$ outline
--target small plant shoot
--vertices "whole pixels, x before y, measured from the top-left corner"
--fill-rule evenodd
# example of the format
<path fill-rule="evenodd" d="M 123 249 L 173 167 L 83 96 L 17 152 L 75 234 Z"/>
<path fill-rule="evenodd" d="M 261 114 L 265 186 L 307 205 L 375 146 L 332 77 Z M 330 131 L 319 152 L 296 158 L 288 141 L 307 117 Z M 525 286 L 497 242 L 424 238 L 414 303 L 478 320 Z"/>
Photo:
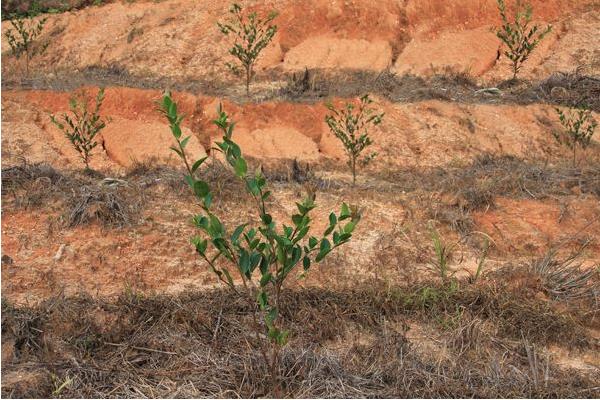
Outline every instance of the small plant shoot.
<path fill-rule="evenodd" d="M 566 113 L 559 108 L 555 109 L 558 115 L 559 119 L 564 131 L 559 133 L 553 132 L 555 139 L 561 144 L 566 146 L 572 150 L 572 159 L 573 167 L 576 167 L 577 163 L 576 155 L 578 146 L 584 151 L 591 142 L 592 137 L 598 124 L 593 117 L 591 110 L 584 106 L 578 106 L 580 107 L 570 108 Z"/>
<path fill-rule="evenodd" d="M 96 135 L 106 126 L 106 122 L 100 117 L 100 110 L 104 97 L 104 88 L 100 88 L 96 96 L 93 108 L 91 107 L 90 99 L 83 91 L 72 96 L 69 102 L 71 115 L 64 113 L 61 120 L 53 115 L 50 116 L 51 122 L 60 129 L 71 143 L 80 156 L 85 166 L 86 171 L 90 171 L 89 164 L 93 149 L 97 146 Z"/>
<path fill-rule="evenodd" d="M 516 80 L 519 71 L 524 63 L 546 35 L 551 32 L 553 26 L 549 25 L 542 30 L 538 25 L 530 26 L 532 18 L 532 8 L 529 4 L 523 5 L 521 0 L 516 0 L 514 12 L 514 20 L 511 21 L 507 15 L 506 5 L 504 0 L 497 0 L 499 12 L 502 20 L 502 26 L 495 31 L 496 35 L 507 48 L 503 53 L 512 63 L 513 80 Z"/>
<path fill-rule="evenodd" d="M 271 24 L 278 14 L 273 11 L 264 18 L 260 18 L 255 11 L 244 17 L 242 7 L 236 3 L 233 3 L 229 10 L 231 17 L 229 21 L 217 23 L 222 33 L 227 36 L 232 35 L 235 41 L 229 51 L 232 56 L 236 58 L 240 66 L 230 63 L 226 63 L 227 67 L 229 68 L 236 74 L 241 74 L 240 65 L 245 77 L 246 96 L 250 94 L 250 83 L 254 75 L 254 66 L 262 50 L 270 43 L 277 31 L 277 26 Z"/>
<path fill-rule="evenodd" d="M 348 159 L 347 163 L 352 173 L 352 181 L 353 187 L 356 183 L 357 163 L 365 167 L 377 154 L 373 152 L 361 158 L 363 151 L 373 143 L 368 131 L 370 126 L 375 126 L 381 123 L 384 114 L 378 112 L 370 106 L 373 103 L 368 94 L 361 97 L 358 108 L 352 103 L 347 103 L 342 109 L 336 109 L 331 103 L 326 106 L 333 113 L 326 116 L 325 120 L 331 131 L 342 143 Z"/>
<path fill-rule="evenodd" d="M 200 234 L 191 239 L 196 251 L 220 281 L 246 300 L 253 311 L 253 328 L 257 345 L 269 370 L 275 392 L 279 391 L 279 357 L 281 348 L 287 343 L 289 331 L 284 328 L 280 313 L 282 306 L 282 293 L 289 277 L 304 274 L 330 254 L 333 250 L 349 241 L 361 216 L 356 208 L 343 203 L 339 213 L 332 212 L 329 216 L 329 224 L 322 234 L 315 236 L 311 235 L 311 212 L 316 206 L 314 193 L 309 193 L 304 201 L 296 203 L 297 209 L 288 223 L 278 223 L 269 212 L 268 206 L 271 195 L 261 168 L 251 172 L 239 146 L 232 139 L 235 124 L 229 120 L 227 113 L 219 106 L 214 123 L 222 134 L 222 141 L 216 143 L 214 150 L 221 153 L 238 178 L 244 182 L 246 190 L 257 212 L 258 224 L 245 223 L 229 228 L 212 210 L 213 195 L 209 183 L 197 177 L 199 169 L 208 157 L 190 161 L 184 151 L 190 137 L 182 137 L 181 123 L 184 117 L 178 113 L 176 104 L 168 93 L 162 98 L 161 111 L 168 120 L 172 134 L 177 144 L 171 148 L 181 159 L 187 171 L 186 180 L 199 202 L 201 210 L 199 214 L 193 217 L 193 222 Z"/>
<path fill-rule="evenodd" d="M 35 20 L 32 16 L 12 16 L 9 20 L 11 27 L 6 30 L 5 36 L 15 58 L 19 59 L 24 55 L 25 63 L 25 76 L 29 77 L 29 68 L 30 60 L 35 56 L 44 52 L 47 46 L 36 42 L 42 32 L 47 19 L 46 17 Z"/>

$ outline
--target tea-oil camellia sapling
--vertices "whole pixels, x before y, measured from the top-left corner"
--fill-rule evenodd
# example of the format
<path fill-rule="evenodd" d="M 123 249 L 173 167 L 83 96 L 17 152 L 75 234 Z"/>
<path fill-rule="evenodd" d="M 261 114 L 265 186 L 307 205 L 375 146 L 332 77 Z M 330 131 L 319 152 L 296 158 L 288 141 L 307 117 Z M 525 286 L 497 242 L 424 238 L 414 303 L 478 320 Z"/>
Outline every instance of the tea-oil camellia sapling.
<path fill-rule="evenodd" d="M 584 151 L 589 145 L 598 125 L 597 121 L 593 118 L 591 110 L 582 105 L 582 106 L 571 108 L 566 113 L 559 108 L 555 109 L 558 115 L 560 122 L 564 129 L 563 133 L 553 133 L 554 137 L 559 143 L 564 145 L 572 150 L 572 161 L 574 168 L 577 164 L 576 157 L 576 152 L 578 145 Z"/>
<path fill-rule="evenodd" d="M 239 146 L 233 141 L 234 124 L 220 105 L 214 123 L 222 134 L 222 141 L 216 143 L 214 150 L 222 153 L 227 163 L 244 184 L 247 193 L 257 211 L 259 223 L 241 223 L 230 230 L 212 210 L 213 195 L 207 182 L 198 177 L 200 167 L 208 157 L 190 161 L 185 149 L 190 137 L 182 137 L 181 123 L 184 117 L 178 113 L 176 104 L 168 93 L 162 98 L 161 111 L 168 120 L 172 134 L 178 145 L 170 147 L 181 159 L 187 171 L 185 179 L 199 202 L 200 213 L 193 217 L 193 222 L 200 234 L 191 239 L 196 251 L 220 281 L 246 300 L 252 312 L 255 341 L 269 370 L 275 393 L 279 393 L 279 362 L 281 348 L 287 343 L 289 332 L 285 329 L 280 313 L 286 281 L 298 270 L 302 271 L 300 276 L 308 272 L 312 265 L 321 261 L 335 249 L 349 241 L 360 218 L 360 211 L 343 203 L 339 213 L 330 212 L 328 226 L 321 235 L 311 236 L 311 212 L 316 206 L 314 193 L 309 193 L 303 201 L 296 204 L 297 212 L 292 215 L 289 224 L 276 222 L 268 210 L 272 193 L 268 190 L 266 179 L 260 167 L 251 172 Z"/>
<path fill-rule="evenodd" d="M 5 36 L 13 54 L 17 59 L 24 55 L 25 59 L 25 76 L 29 77 L 29 66 L 31 58 L 44 52 L 47 46 L 36 42 L 42 32 L 47 19 L 46 17 L 35 19 L 31 16 L 12 16 L 9 20 L 11 27 L 6 30 Z"/>
<path fill-rule="evenodd" d="M 523 5 L 520 0 L 516 0 L 514 14 L 514 21 L 509 21 L 507 14 L 505 0 L 497 0 L 499 10 L 502 21 L 502 26 L 495 31 L 496 35 L 507 47 L 503 54 L 512 61 L 513 80 L 517 79 L 517 75 L 523 64 L 545 36 L 553 30 L 550 24 L 542 30 L 537 24 L 530 27 L 532 16 L 532 8 L 529 4 Z"/>
<path fill-rule="evenodd" d="M 100 88 L 95 98 L 95 103 L 92 109 L 89 97 L 82 91 L 74 95 L 70 98 L 69 105 L 72 116 L 64 112 L 61 120 L 57 119 L 55 115 L 50 116 L 51 121 L 63 132 L 65 136 L 71 143 L 80 156 L 85 165 L 86 172 L 90 170 L 89 163 L 92 154 L 92 150 L 96 147 L 98 143 L 96 139 L 97 134 L 107 125 L 100 115 L 100 110 L 104 97 L 104 88 Z"/>
<path fill-rule="evenodd" d="M 361 155 L 366 148 L 373 144 L 372 140 L 369 136 L 368 130 L 370 126 L 375 126 L 381 123 L 384 113 L 379 113 L 369 105 L 373 103 L 368 94 L 361 97 L 358 107 L 351 103 L 347 103 L 343 108 L 337 109 L 331 104 L 325 105 L 333 113 L 326 116 L 325 120 L 332 133 L 341 141 L 348 158 L 347 162 L 352 174 L 353 187 L 356 182 L 356 172 L 358 163 L 365 167 L 377 154 L 375 152 L 368 154 L 361 159 Z"/>
<path fill-rule="evenodd" d="M 246 95 L 249 95 L 250 89 L 250 83 L 254 75 L 254 66 L 261 52 L 272 40 L 277 30 L 277 26 L 270 23 L 276 18 L 277 13 L 273 11 L 267 16 L 263 18 L 259 17 L 256 12 L 252 12 L 245 16 L 240 5 L 234 3 L 230 8 L 231 20 L 226 22 L 218 22 L 217 24 L 223 34 L 227 36 L 231 35 L 235 38 L 232 46 L 228 52 L 237 59 L 244 71 L 245 77 Z M 240 72 L 238 65 L 230 63 L 225 63 L 235 74 Z"/>

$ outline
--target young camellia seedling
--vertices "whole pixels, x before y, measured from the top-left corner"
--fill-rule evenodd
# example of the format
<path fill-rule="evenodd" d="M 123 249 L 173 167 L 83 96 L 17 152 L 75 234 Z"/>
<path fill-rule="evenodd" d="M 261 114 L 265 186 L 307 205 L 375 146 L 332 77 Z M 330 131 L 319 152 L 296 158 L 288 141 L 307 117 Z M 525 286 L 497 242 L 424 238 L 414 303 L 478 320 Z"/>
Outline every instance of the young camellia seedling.
<path fill-rule="evenodd" d="M 251 80 L 254 75 L 254 66 L 261 52 L 271 41 L 277 31 L 277 26 L 270 23 L 276 18 L 277 13 L 273 11 L 265 18 L 259 18 L 257 13 L 253 12 L 244 17 L 242 7 L 234 2 L 230 9 L 232 16 L 230 21 L 217 24 L 223 34 L 227 35 L 231 34 L 234 38 L 234 44 L 228 52 L 238 60 L 245 73 L 246 94 L 249 95 L 249 88 Z M 236 75 L 239 71 L 239 67 L 231 63 L 226 64 Z"/>
<path fill-rule="evenodd" d="M 331 104 L 327 104 L 327 108 L 334 114 L 325 116 L 325 120 L 331 131 L 342 143 L 348 158 L 347 162 L 352 174 L 353 187 L 356 182 L 357 163 L 366 166 L 376 155 L 376 153 L 372 153 L 360 159 L 361 155 L 365 149 L 373 143 L 369 136 L 368 129 L 370 125 L 374 126 L 380 124 L 384 115 L 383 113 L 378 113 L 369 105 L 373 103 L 368 94 L 361 97 L 358 107 L 355 113 L 355 105 L 351 103 L 347 103 L 344 108 L 337 109 Z"/>
<path fill-rule="evenodd" d="M 317 236 L 311 236 L 311 212 L 315 207 L 315 194 L 309 194 L 304 201 L 297 203 L 297 212 L 292 215 L 289 224 L 277 223 L 267 209 L 271 194 L 267 187 L 267 183 L 260 167 L 251 173 L 240 148 L 232 139 L 234 124 L 219 106 L 214 123 L 223 134 L 222 139 L 214 150 L 222 153 L 238 178 L 244 182 L 246 190 L 256 208 L 260 222 L 255 226 L 245 223 L 229 229 L 212 210 L 213 195 L 207 182 L 197 177 L 199 169 L 208 157 L 189 161 L 185 149 L 190 137 L 182 137 L 181 123 L 184 118 L 177 112 L 177 106 L 168 93 L 162 98 L 161 111 L 168 120 L 172 134 L 177 144 L 171 148 L 182 160 L 187 172 L 185 178 L 199 202 L 201 212 L 192 219 L 201 234 L 191 238 L 197 252 L 220 281 L 246 300 L 253 313 L 253 327 L 256 343 L 270 372 L 274 392 L 279 394 L 279 368 L 280 350 L 287 342 L 289 333 L 284 327 L 280 316 L 286 280 L 300 269 L 304 275 L 316 263 L 321 261 L 336 248 L 348 242 L 361 216 L 356 209 L 343 203 L 339 214 L 330 213 L 328 226 L 322 234 Z"/>
<path fill-rule="evenodd" d="M 559 117 L 559 119 L 564 129 L 562 133 L 553 133 L 557 141 L 561 144 L 566 146 L 572 150 L 572 159 L 573 167 L 577 166 L 576 155 L 576 151 L 578 146 L 585 150 L 591 142 L 592 137 L 598 124 L 593 117 L 591 110 L 584 106 L 580 106 L 575 108 L 570 108 L 567 113 L 558 108 L 555 109 Z"/>
<path fill-rule="evenodd" d="M 41 34 L 47 19 L 46 17 L 35 20 L 32 16 L 14 16 L 9 19 L 11 27 L 6 30 L 5 36 L 13 54 L 17 59 L 24 55 L 25 59 L 25 76 L 29 77 L 29 67 L 30 61 L 35 55 L 43 53 L 47 46 L 35 43 Z"/>
<path fill-rule="evenodd" d="M 90 171 L 89 162 L 92 154 L 92 150 L 97 146 L 96 135 L 106 126 L 106 122 L 101 118 L 99 111 L 104 99 L 104 88 L 100 88 L 96 96 L 94 108 L 90 109 L 90 100 L 87 95 L 83 92 L 74 95 L 70 98 L 69 105 L 72 116 L 65 113 L 62 116 L 62 121 L 60 121 L 53 115 L 50 116 L 51 121 L 64 133 L 66 138 L 70 141 L 75 149 L 80 155 L 85 165 L 85 170 Z"/>
<path fill-rule="evenodd" d="M 496 36 L 506 45 L 508 49 L 504 51 L 505 56 L 511 60 L 513 73 L 513 80 L 516 80 L 517 75 L 523 64 L 545 36 L 553 30 L 550 24 L 542 31 L 538 25 L 529 28 L 532 17 L 532 7 L 528 5 L 523 6 L 520 0 L 516 0 L 514 15 L 514 19 L 512 22 L 507 18 L 506 5 L 504 0 L 497 0 L 499 12 L 502 19 L 502 26 L 496 30 Z"/>

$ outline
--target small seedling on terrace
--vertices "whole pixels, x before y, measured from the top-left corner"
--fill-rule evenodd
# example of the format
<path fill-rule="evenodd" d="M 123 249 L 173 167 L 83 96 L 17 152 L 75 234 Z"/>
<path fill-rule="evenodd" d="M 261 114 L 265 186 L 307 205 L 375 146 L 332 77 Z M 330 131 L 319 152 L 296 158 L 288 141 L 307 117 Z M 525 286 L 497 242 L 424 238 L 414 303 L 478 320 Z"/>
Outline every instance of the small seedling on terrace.
<path fill-rule="evenodd" d="M 510 21 L 507 15 L 506 5 L 504 0 L 497 0 L 499 12 L 502 19 L 502 26 L 496 30 L 496 36 L 507 46 L 507 50 L 504 51 L 504 55 L 512 62 L 513 80 L 517 79 L 517 75 L 523 64 L 545 36 L 553 30 L 550 24 L 542 30 L 537 24 L 530 27 L 532 16 L 532 7 L 528 4 L 524 6 L 520 0 L 516 0 L 514 14 L 514 20 Z"/>
<path fill-rule="evenodd" d="M 42 32 L 47 19 L 46 17 L 35 20 L 32 16 L 14 16 L 9 19 L 11 27 L 6 30 L 5 36 L 13 54 L 18 60 L 23 55 L 25 58 L 25 75 L 29 77 L 29 66 L 31 58 L 45 51 L 47 45 L 38 44 L 37 41 Z"/>
<path fill-rule="evenodd" d="M 219 107 L 214 123 L 223 135 L 221 142 L 217 142 L 214 150 L 222 153 L 238 178 L 244 182 L 246 190 L 256 208 L 260 222 L 253 226 L 247 222 L 229 230 L 212 210 L 213 195 L 207 182 L 197 177 L 199 168 L 208 157 L 190 161 L 184 150 L 191 136 L 182 137 L 181 123 L 184 117 L 178 113 L 176 104 L 167 93 L 162 100 L 161 108 L 168 121 L 177 145 L 171 148 L 181 159 L 187 171 L 185 179 L 199 201 L 201 212 L 192 219 L 201 234 L 191 238 L 196 250 L 219 280 L 245 299 L 253 313 L 253 327 L 255 338 L 265 362 L 269 369 L 275 393 L 279 393 L 279 356 L 281 348 L 287 343 L 289 332 L 283 326 L 280 315 L 283 300 L 282 293 L 286 281 L 299 269 L 305 274 L 313 264 L 321 261 L 336 248 L 348 242 L 360 218 L 360 213 L 354 208 L 342 203 L 340 213 L 329 214 L 329 223 L 322 235 L 312 236 L 310 212 L 316 207 L 314 193 L 309 193 L 305 200 L 296 204 L 298 211 L 291 216 L 290 225 L 277 223 L 267 209 L 272 194 L 267 188 L 266 179 L 260 167 L 251 173 L 239 147 L 232 139 L 234 123 L 229 121 L 229 115 Z M 261 337 L 268 338 L 266 343 Z"/>
<path fill-rule="evenodd" d="M 65 135 L 79 154 L 84 162 L 86 171 L 90 171 L 89 162 L 92 154 L 92 150 L 97 146 L 96 135 L 106 126 L 106 122 L 101 118 L 99 111 L 104 99 L 104 88 L 100 88 L 96 96 L 94 107 L 90 109 L 90 100 L 84 92 L 79 93 L 72 96 L 69 103 L 70 109 L 72 116 L 65 113 L 62 116 L 62 121 L 60 121 L 53 115 L 50 116 L 51 120 Z"/>
<path fill-rule="evenodd" d="M 567 113 L 558 108 L 555 109 L 558 115 L 560 122 L 565 131 L 560 133 L 553 132 L 554 136 L 559 143 L 566 146 L 572 150 L 572 160 L 574 168 L 577 164 L 576 153 L 578 145 L 583 151 L 587 148 L 591 142 L 592 137 L 598 124 L 593 117 L 591 110 L 584 106 L 574 108 L 570 108 Z"/>
<path fill-rule="evenodd" d="M 230 7 L 231 20 L 226 22 L 218 22 L 217 24 L 223 34 L 227 36 L 231 34 L 234 38 L 233 46 L 229 49 L 229 53 L 237 59 L 242 68 L 245 75 L 246 94 L 249 95 L 249 89 L 250 83 L 254 75 L 254 66 L 261 52 L 271 41 L 277 31 L 277 26 L 271 24 L 277 15 L 273 10 L 266 18 L 260 18 L 255 11 L 244 17 L 242 7 L 235 3 Z M 239 67 L 231 63 L 225 64 L 236 74 L 240 73 Z"/>
<path fill-rule="evenodd" d="M 369 135 L 368 129 L 371 125 L 375 126 L 381 123 L 384 114 L 376 112 L 377 111 L 369 106 L 373 103 L 368 94 L 361 97 L 358 107 L 355 113 L 355 105 L 351 103 L 347 103 L 342 109 L 336 109 L 331 103 L 326 106 L 334 114 L 325 116 L 325 120 L 331 131 L 342 143 L 348 158 L 347 162 L 352 174 L 353 187 L 356 182 L 356 172 L 358 163 L 365 167 L 376 155 L 376 153 L 370 153 L 361 159 L 362 152 L 373 143 Z"/>

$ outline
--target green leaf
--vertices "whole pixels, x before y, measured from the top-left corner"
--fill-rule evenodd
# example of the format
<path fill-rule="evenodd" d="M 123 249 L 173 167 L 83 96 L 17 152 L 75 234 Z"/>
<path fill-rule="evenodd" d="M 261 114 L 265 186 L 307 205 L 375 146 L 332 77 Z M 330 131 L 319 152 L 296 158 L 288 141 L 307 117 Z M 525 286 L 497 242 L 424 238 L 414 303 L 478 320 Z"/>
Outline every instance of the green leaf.
<path fill-rule="evenodd" d="M 231 238 L 232 242 L 236 243 L 239 239 L 240 236 L 247 224 L 241 224 L 236 228 L 231 236 Z"/>
<path fill-rule="evenodd" d="M 191 137 L 192 136 L 189 136 L 185 138 L 181 141 L 180 146 L 183 149 L 185 149 L 186 146 Z"/>
<path fill-rule="evenodd" d="M 272 221 L 272 218 L 270 214 L 262 214 L 261 217 L 262 222 L 266 225 L 270 225 Z"/>
<path fill-rule="evenodd" d="M 206 195 L 210 193 L 210 189 L 207 183 L 203 181 L 195 181 L 193 187 L 194 192 L 197 197 L 201 199 L 205 197 Z"/>
<path fill-rule="evenodd" d="M 303 265 L 304 271 L 307 271 L 310 267 L 311 261 L 309 257 L 307 256 L 306 255 L 303 259 Z"/>
<path fill-rule="evenodd" d="M 260 292 L 259 292 L 257 300 L 261 310 L 264 310 L 268 305 L 268 298 L 266 293 L 262 291 Z"/>
<path fill-rule="evenodd" d="M 321 241 L 319 253 L 315 259 L 316 262 L 320 262 L 331 250 L 331 245 L 328 239 L 325 238 L 321 240 Z"/>
<path fill-rule="evenodd" d="M 346 203 L 342 203 L 341 209 L 340 220 L 346 219 L 350 217 L 351 217 L 351 212 L 347 204 Z"/>
<path fill-rule="evenodd" d="M 174 137 L 178 140 L 179 140 L 182 134 L 181 128 L 178 125 L 174 124 L 176 125 L 171 125 L 171 130 Z M 174 103 L 171 104 L 174 105 Z M 173 114 L 171 115 L 176 115 L 174 114 Z"/>
<path fill-rule="evenodd" d="M 198 160 L 193 164 L 191 168 L 191 172 L 194 173 L 202 164 L 207 158 L 208 160 L 208 156 L 207 156 Z"/>
<path fill-rule="evenodd" d="M 235 169 L 235 172 L 238 177 L 242 178 L 246 175 L 247 171 L 247 165 L 245 159 L 241 157 L 237 158 L 234 169 Z"/>
<path fill-rule="evenodd" d="M 194 236 L 191 240 L 193 244 L 194 244 L 196 249 L 199 254 L 204 255 L 207 247 L 208 242 L 205 238 L 203 241 L 200 237 L 196 236 Z"/>
<path fill-rule="evenodd" d="M 355 228 L 356 224 L 356 222 L 354 221 L 352 221 L 345 225 L 343 229 L 344 233 L 352 233 Z"/>
<path fill-rule="evenodd" d="M 330 226 L 335 226 L 337 222 L 337 218 L 334 212 L 330 213 L 329 218 Z"/>
<path fill-rule="evenodd" d="M 262 275 L 260 282 L 260 286 L 263 287 L 267 285 L 270 281 L 272 277 L 272 274 L 269 272 L 265 273 L 267 274 Z"/>
<path fill-rule="evenodd" d="M 181 157 L 183 157 L 183 153 L 177 148 L 173 146 L 172 146 L 169 148 Z"/>

